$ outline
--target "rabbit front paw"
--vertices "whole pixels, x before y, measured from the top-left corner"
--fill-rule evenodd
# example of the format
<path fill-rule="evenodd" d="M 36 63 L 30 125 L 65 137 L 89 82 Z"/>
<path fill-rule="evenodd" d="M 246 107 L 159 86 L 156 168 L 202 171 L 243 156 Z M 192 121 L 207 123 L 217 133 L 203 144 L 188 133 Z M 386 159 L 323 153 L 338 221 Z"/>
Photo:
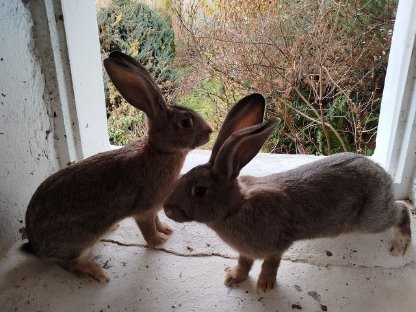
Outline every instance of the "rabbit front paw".
<path fill-rule="evenodd" d="M 165 223 L 160 221 L 156 223 L 157 232 L 158 231 L 166 235 L 170 235 L 173 231 L 173 229 Z"/>
<path fill-rule="evenodd" d="M 153 235 L 145 237 L 145 239 L 147 243 L 150 247 L 155 247 L 162 244 L 167 240 L 167 236 L 164 234 L 160 232 L 156 231 Z"/>
<path fill-rule="evenodd" d="M 261 274 L 258 279 L 257 284 L 257 289 L 258 293 L 260 291 L 266 292 L 275 288 L 276 284 L 276 276 L 274 275 L 263 275 Z"/>
<path fill-rule="evenodd" d="M 139 215 L 135 216 L 136 222 L 140 229 L 145 240 L 150 247 L 154 247 L 163 244 L 167 239 L 167 235 L 171 233 L 172 229 L 166 224 L 160 221 L 157 215 L 156 216 L 154 211 L 146 215 Z"/>
<path fill-rule="evenodd" d="M 226 272 L 224 281 L 225 285 L 230 286 L 237 284 L 247 279 L 248 275 L 246 274 L 241 274 L 241 273 L 238 266 L 237 266 L 230 268 L 226 268 L 225 271 Z"/>

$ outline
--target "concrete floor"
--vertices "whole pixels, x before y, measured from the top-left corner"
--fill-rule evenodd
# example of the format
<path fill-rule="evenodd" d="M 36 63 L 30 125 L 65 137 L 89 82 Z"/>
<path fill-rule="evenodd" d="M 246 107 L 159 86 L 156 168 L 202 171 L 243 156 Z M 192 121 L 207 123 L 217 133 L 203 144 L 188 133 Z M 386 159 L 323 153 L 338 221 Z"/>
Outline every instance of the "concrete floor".
<path fill-rule="evenodd" d="M 108 284 L 103 285 L 87 279 L 78 278 L 53 264 L 45 263 L 20 253 L 17 249 L 21 242 L 16 243 L 0 261 L 0 311 L 274 311 L 378 311 L 394 311 L 407 312 L 416 311 L 416 240 L 405 257 L 391 257 L 387 249 L 390 233 L 383 233 L 375 235 L 351 234 L 335 238 L 298 242 L 286 252 L 278 272 L 278 287 L 265 294 L 256 292 L 256 282 L 261 262 L 256 262 L 248 280 L 233 288 L 228 288 L 223 284 L 224 268 L 235 265 L 237 253 L 224 244 L 208 227 L 197 223 L 179 224 L 166 220 L 175 230 L 167 242 L 157 249 L 148 249 L 134 221 L 127 219 L 116 229 L 95 246 L 92 254 L 112 278 Z M 287 169 L 314 158 L 309 156 L 259 155 L 242 173 L 260 175 Z M 208 153 L 199 150 L 190 155 L 183 171 L 207 159 Z M 416 217 L 412 215 L 412 232 L 416 234 Z M 167 220 L 162 212 L 161 218 Z"/>

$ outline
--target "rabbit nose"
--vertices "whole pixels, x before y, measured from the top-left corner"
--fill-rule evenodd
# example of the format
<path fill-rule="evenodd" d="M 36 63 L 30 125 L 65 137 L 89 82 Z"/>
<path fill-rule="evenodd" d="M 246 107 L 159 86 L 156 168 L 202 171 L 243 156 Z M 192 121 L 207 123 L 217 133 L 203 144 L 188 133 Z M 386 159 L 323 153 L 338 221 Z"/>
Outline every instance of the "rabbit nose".
<path fill-rule="evenodd" d="M 171 218 L 171 219 L 175 220 L 175 216 L 176 218 L 179 213 L 180 215 L 181 210 L 179 206 L 173 204 L 167 203 L 166 203 L 162 206 L 164 206 L 164 211 L 167 217 Z"/>
<path fill-rule="evenodd" d="M 176 205 L 166 204 L 164 206 L 164 211 L 166 215 L 166 216 L 175 221 L 180 223 L 190 221 L 192 221 L 193 220 L 189 217 L 187 215 L 180 207 Z"/>
<path fill-rule="evenodd" d="M 207 126 L 204 132 L 204 136 L 209 140 L 210 135 L 214 132 L 213 131 L 212 128 L 209 126 Z"/>
<path fill-rule="evenodd" d="M 172 218 L 174 214 L 174 210 L 175 206 L 167 204 L 165 204 L 164 207 L 164 211 L 167 217 Z"/>

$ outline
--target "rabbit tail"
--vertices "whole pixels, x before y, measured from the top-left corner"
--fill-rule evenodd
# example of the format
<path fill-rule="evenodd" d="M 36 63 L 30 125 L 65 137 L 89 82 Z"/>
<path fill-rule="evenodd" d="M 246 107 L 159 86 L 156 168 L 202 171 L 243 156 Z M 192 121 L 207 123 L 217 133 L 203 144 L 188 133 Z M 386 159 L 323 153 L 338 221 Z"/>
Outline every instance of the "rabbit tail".
<path fill-rule="evenodd" d="M 22 244 L 19 249 L 23 252 L 27 254 L 35 255 L 33 248 L 30 242 L 29 242 Z"/>

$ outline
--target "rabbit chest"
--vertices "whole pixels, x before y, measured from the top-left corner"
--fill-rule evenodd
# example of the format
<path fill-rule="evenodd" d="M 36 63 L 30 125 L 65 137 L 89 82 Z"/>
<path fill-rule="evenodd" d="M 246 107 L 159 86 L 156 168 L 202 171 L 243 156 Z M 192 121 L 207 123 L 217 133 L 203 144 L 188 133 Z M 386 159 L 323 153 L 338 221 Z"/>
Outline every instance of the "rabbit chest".
<path fill-rule="evenodd" d="M 282 233 L 277 222 L 273 222 L 273 220 L 263 220 L 260 218 L 247 218 L 247 215 L 237 215 L 212 227 L 221 238 L 228 244 L 242 254 L 249 255 L 253 257 L 261 259 L 266 257 L 272 253 L 282 252 L 289 247 L 291 243 L 286 240 Z"/>
<path fill-rule="evenodd" d="M 173 185 L 178 178 L 186 156 L 186 152 L 181 152 L 168 154 L 164 154 L 152 151 L 148 151 L 148 153 L 144 155 L 138 160 L 137 169 L 137 175 L 135 179 L 137 191 L 137 197 L 136 201 L 137 205 L 135 209 L 152 209 L 153 207 L 162 205 L 163 201 L 173 188 Z"/>

